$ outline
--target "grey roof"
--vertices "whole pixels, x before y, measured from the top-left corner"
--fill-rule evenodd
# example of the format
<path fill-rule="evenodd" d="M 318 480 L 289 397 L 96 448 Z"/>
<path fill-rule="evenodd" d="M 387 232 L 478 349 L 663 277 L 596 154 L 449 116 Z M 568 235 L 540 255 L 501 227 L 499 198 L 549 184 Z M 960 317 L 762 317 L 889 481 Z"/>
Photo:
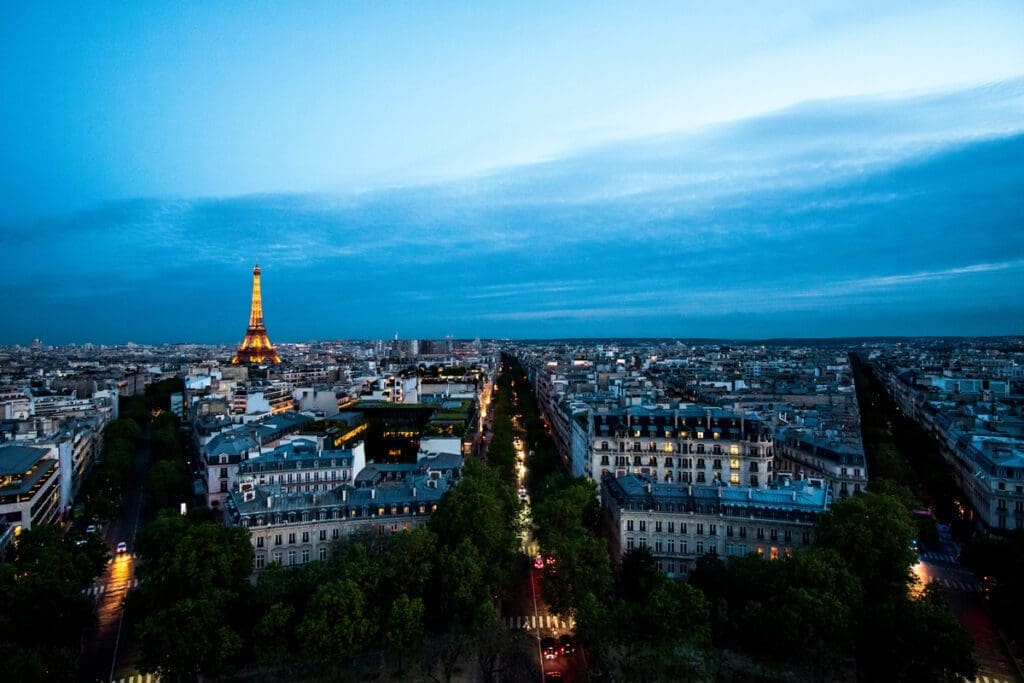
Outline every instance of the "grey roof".
<path fill-rule="evenodd" d="M 214 436 L 206 445 L 206 450 L 210 457 L 225 455 L 239 457 L 246 452 L 259 451 L 259 443 L 245 430 L 235 429 Z"/>
<path fill-rule="evenodd" d="M 48 453 L 47 449 L 16 445 L 2 445 L 0 449 L 0 475 L 11 476 L 22 475 Z"/>
<path fill-rule="evenodd" d="M 326 492 L 282 492 L 278 487 L 260 486 L 255 488 L 253 500 L 245 501 L 243 492 L 236 490 L 231 492 L 230 499 L 239 515 L 257 515 L 261 513 L 299 512 L 307 510 L 366 508 L 399 504 L 436 503 L 450 487 L 450 481 L 444 477 L 434 480 L 420 475 L 403 483 L 370 488 L 353 488 L 349 486 L 341 486 Z M 273 497 L 272 505 L 268 507 L 267 499 Z"/>
<path fill-rule="evenodd" d="M 602 480 L 602 486 L 615 501 L 622 505 L 638 507 L 653 507 L 657 504 L 671 505 L 671 509 L 686 510 L 712 507 L 723 508 L 737 508 L 815 513 L 823 513 L 830 507 L 831 497 L 825 489 L 809 486 L 804 482 L 788 482 L 760 488 L 718 485 L 691 485 L 683 483 L 660 483 L 644 475 L 631 474 L 620 478 L 608 476 Z"/>
<path fill-rule="evenodd" d="M 330 461 L 335 460 L 342 467 L 352 467 L 354 459 L 351 449 L 327 450 L 318 451 L 316 439 L 300 438 L 280 445 L 271 451 L 250 458 L 243 463 L 242 471 L 257 471 L 261 465 L 267 470 L 308 469 L 329 466 Z"/>

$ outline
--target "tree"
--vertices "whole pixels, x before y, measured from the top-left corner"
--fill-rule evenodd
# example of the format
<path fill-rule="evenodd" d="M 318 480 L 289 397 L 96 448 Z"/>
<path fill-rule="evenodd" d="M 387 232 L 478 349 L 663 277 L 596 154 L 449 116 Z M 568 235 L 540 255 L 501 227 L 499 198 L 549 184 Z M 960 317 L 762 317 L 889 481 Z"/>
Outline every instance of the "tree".
<path fill-rule="evenodd" d="M 314 595 L 308 610 L 298 626 L 298 636 L 307 657 L 322 661 L 330 667 L 339 668 L 345 664 L 368 644 L 373 631 L 373 620 L 368 616 L 366 598 L 354 580 L 345 579 L 330 582 L 320 587 Z"/>
<path fill-rule="evenodd" d="M 822 517 L 817 528 L 816 544 L 820 547 L 833 549 L 845 559 L 862 584 L 866 600 L 873 601 L 892 599 L 905 595 L 913 579 L 909 569 L 916 559 L 911 543 L 915 536 L 915 526 L 909 511 L 895 496 L 867 492 L 860 495 L 834 503 L 831 511 Z"/>
<path fill-rule="evenodd" d="M 189 479 L 181 460 L 160 460 L 152 465 L 146 481 L 146 491 L 158 507 L 173 507 L 192 498 L 189 489 Z"/>
<path fill-rule="evenodd" d="M 6 680 L 76 680 L 76 664 L 83 632 L 94 622 L 93 604 L 81 591 L 97 576 L 103 565 L 93 547 L 78 547 L 55 526 L 43 525 L 22 532 L 10 549 L 10 562 L 0 565 L 0 653 Z"/>
<path fill-rule="evenodd" d="M 424 607 L 423 600 L 418 597 L 411 598 L 401 592 L 390 605 L 382 633 L 384 646 L 396 655 L 399 675 L 404 672 L 404 660 L 406 653 L 413 653 L 421 646 L 425 635 L 424 618 Z"/>
<path fill-rule="evenodd" d="M 239 634 L 247 632 L 244 606 L 249 594 L 248 577 L 251 571 L 253 553 L 247 530 L 240 528 L 227 528 L 196 515 L 187 517 L 163 513 L 140 533 L 135 548 L 142 561 L 139 567 L 140 587 L 129 602 L 129 612 L 135 620 L 142 665 L 149 670 L 156 670 L 170 678 L 192 678 L 200 671 L 211 676 L 231 670 L 241 655 L 245 643 Z"/>

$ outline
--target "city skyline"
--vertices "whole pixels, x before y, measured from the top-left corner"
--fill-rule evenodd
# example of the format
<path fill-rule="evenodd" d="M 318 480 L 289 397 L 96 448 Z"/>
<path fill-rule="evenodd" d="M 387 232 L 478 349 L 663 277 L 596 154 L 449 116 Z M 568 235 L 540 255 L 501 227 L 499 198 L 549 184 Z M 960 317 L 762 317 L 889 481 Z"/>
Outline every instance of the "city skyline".
<path fill-rule="evenodd" d="M 267 322 L 279 342 L 332 338 L 421 338 L 680 337 L 738 338 L 1024 334 L 1024 307 L 1019 296 L 1024 259 L 1024 10 L 1009 3 L 920 3 L 896 9 L 871 6 L 747 10 L 731 20 L 728 9 L 661 7 L 642 17 L 605 9 L 580 16 L 578 5 L 485 12 L 440 5 L 433 10 L 311 7 L 300 13 L 265 8 L 242 19 L 221 8 L 75 9 L 72 22 L 51 8 L 8 8 L 0 84 L 16 96 L 3 103 L 0 232 L 12 291 L 0 343 L 157 342 L 236 343 L 247 310 L 249 269 L 261 262 Z M 67 43 L 67 53 L 39 56 L 46 37 Z"/>

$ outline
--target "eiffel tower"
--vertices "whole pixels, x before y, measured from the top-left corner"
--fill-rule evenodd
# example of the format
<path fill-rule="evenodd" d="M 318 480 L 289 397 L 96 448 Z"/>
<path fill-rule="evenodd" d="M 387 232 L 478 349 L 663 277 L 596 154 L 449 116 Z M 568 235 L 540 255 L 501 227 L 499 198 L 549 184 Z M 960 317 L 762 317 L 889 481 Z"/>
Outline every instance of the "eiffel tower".
<path fill-rule="evenodd" d="M 281 362 L 280 357 L 269 340 L 263 320 L 260 280 L 260 269 L 257 263 L 253 270 L 253 277 L 251 309 L 249 322 L 245 337 L 231 360 L 231 364 L 272 363 L 276 364 Z"/>

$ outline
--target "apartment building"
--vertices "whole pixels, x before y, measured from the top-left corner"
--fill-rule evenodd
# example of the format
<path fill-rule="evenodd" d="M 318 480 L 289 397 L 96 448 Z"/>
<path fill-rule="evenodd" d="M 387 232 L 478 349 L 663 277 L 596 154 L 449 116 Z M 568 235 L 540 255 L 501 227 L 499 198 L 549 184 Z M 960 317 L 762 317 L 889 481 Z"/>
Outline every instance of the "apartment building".
<path fill-rule="evenodd" d="M 810 486 L 805 482 L 778 481 L 762 488 L 662 483 L 647 475 L 633 474 L 617 477 L 608 474 L 601 480 L 602 510 L 613 556 L 617 559 L 633 548 L 648 548 L 660 569 L 671 577 L 684 576 L 693 569 L 698 558 L 709 553 L 726 559 L 754 553 L 770 559 L 777 559 L 811 543 L 815 523 L 829 508 L 832 496 L 826 489 Z"/>

